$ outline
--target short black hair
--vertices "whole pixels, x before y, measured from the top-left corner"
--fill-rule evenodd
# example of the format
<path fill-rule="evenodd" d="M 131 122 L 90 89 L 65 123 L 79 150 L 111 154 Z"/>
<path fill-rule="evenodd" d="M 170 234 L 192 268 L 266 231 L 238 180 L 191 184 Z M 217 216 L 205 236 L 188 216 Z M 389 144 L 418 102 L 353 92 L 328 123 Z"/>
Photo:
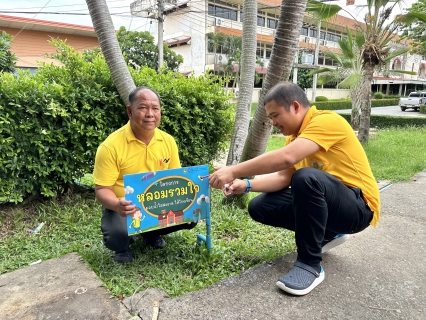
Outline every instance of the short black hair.
<path fill-rule="evenodd" d="M 275 101 L 279 105 L 284 107 L 288 112 L 291 105 L 294 101 L 298 101 L 303 107 L 308 108 L 310 107 L 310 103 L 304 91 L 298 85 L 291 82 L 280 82 L 271 88 L 267 93 L 264 98 L 264 105 L 271 101 Z"/>
<path fill-rule="evenodd" d="M 149 87 L 143 86 L 138 86 L 140 87 L 136 87 L 134 90 L 133 89 L 129 95 L 129 103 L 132 104 L 135 102 L 136 98 L 138 92 L 144 90 L 149 90 L 154 93 L 157 97 L 159 101 L 161 108 L 161 100 L 159 94 L 153 89 Z"/>

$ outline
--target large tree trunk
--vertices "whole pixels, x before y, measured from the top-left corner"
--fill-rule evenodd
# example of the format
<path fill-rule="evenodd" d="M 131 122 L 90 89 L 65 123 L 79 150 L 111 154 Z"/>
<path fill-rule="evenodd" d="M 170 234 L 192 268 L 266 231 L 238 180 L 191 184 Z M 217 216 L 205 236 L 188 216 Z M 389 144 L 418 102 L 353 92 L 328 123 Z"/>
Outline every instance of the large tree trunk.
<path fill-rule="evenodd" d="M 251 107 L 254 83 L 256 60 L 257 32 L 257 0 L 245 0 L 243 10 L 244 16 L 242 42 L 242 53 L 239 73 L 240 77 L 239 86 L 239 93 L 237 105 L 236 116 L 232 138 L 227 160 L 227 165 L 234 165 L 239 163 L 248 131 L 250 121 Z"/>
<path fill-rule="evenodd" d="M 119 46 L 114 27 L 112 22 L 107 4 L 105 0 L 86 0 L 89 11 L 94 28 L 96 34 L 103 54 L 108 66 L 115 85 L 123 102 L 128 105 L 129 101 L 128 99 L 129 93 L 136 87 L 131 76 Z"/>
<path fill-rule="evenodd" d="M 248 136 L 241 159 L 241 162 L 257 157 L 265 152 L 269 139 L 272 127 L 272 123 L 266 115 L 264 104 L 264 96 L 274 85 L 283 80 L 287 81 L 292 69 L 296 52 L 298 47 L 300 30 L 302 25 L 304 14 L 306 8 L 307 0 L 298 1 L 288 0 L 282 0 L 280 15 L 276 32 L 269 65 L 259 98 L 259 100 Z"/>
<path fill-rule="evenodd" d="M 374 66 L 371 62 L 367 62 L 364 67 L 363 75 L 362 79 L 361 88 L 361 114 L 360 125 L 359 129 L 358 138 L 361 143 L 365 143 L 368 142 L 369 136 L 370 123 L 371 107 L 371 85 L 373 78 L 374 70 Z"/>

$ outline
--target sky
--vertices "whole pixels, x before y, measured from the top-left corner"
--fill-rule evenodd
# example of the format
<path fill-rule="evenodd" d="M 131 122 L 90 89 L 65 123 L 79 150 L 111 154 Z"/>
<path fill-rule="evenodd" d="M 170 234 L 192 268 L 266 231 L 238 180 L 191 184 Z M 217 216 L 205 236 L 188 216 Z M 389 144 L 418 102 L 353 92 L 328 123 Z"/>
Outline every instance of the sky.
<path fill-rule="evenodd" d="M 367 3 L 366 2 L 365 0 L 355 0 L 355 5 L 347 6 L 346 5 L 346 0 L 338 0 L 336 1 L 328 1 L 331 3 L 337 4 L 342 7 L 343 11 L 339 12 L 339 14 L 349 17 L 353 16 L 354 17 L 358 19 L 356 20 L 362 19 L 363 14 L 361 9 L 360 6 Z M 409 8 L 411 7 L 413 3 L 417 3 L 419 1 L 415 0 L 402 0 L 401 5 L 397 5 L 394 9 L 392 13 L 394 15 L 402 13 L 404 13 L 404 8 Z"/>
<path fill-rule="evenodd" d="M 85 0 L 0 0 L 0 14 L 4 14 L 29 18 L 90 26 L 93 26 L 90 18 Z M 156 27 L 155 21 L 130 15 L 130 4 L 136 0 L 106 0 L 110 11 L 115 28 L 119 29 L 120 26 L 124 26 L 127 30 L 144 31 L 154 32 Z M 362 15 L 360 9 L 356 7 L 366 2 L 363 0 L 355 0 L 355 6 L 346 6 L 346 0 L 336 0 L 329 3 L 336 3 L 346 10 L 339 13 L 350 18 L 349 11 L 356 19 L 361 19 Z M 402 0 L 406 7 L 411 7 L 412 4 L 417 2 L 417 0 Z M 398 8 L 393 12 L 396 14 L 402 11 Z M 56 14 L 46 14 L 49 13 L 56 12 Z M 153 2 L 154 0 L 144 0 Z"/>
<path fill-rule="evenodd" d="M 89 26 L 93 26 L 85 0 L 0 0 L 0 14 L 36 19 L 52 21 Z M 150 19 L 146 19 L 131 15 L 130 10 L 130 4 L 136 0 L 106 0 L 115 28 L 118 29 L 123 25 L 127 30 L 142 31 L 148 31 L 153 32 L 155 29 L 155 22 Z"/>

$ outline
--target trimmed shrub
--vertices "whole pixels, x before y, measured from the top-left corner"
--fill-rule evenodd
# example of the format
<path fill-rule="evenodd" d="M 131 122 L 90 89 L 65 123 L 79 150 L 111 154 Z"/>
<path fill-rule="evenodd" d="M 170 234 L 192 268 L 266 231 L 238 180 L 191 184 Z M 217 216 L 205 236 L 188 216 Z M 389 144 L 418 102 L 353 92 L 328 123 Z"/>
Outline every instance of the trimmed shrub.
<path fill-rule="evenodd" d="M 425 105 L 421 105 L 419 111 L 419 113 L 426 114 L 426 106 Z"/>
<path fill-rule="evenodd" d="M 316 102 L 314 105 L 320 110 L 341 110 L 350 109 L 352 108 L 352 104 L 350 100 L 329 100 L 331 101 L 321 102 Z M 395 99 L 372 99 L 371 104 L 372 108 L 376 107 L 389 106 L 393 106 L 398 105 L 398 98 L 393 98 Z"/>
<path fill-rule="evenodd" d="M 59 41 L 51 41 L 57 48 L 57 58 L 63 63 L 63 67 L 45 64 L 36 74 L 20 71 L 17 76 L 0 72 L 0 178 L 0 202 L 20 202 L 34 195 L 52 197 L 66 191 L 75 180 L 92 171 L 97 147 L 111 133 L 126 123 L 128 118 L 125 108 L 112 81 L 108 67 L 102 55 L 91 53 L 87 55 L 75 52 L 72 48 Z M 160 93 L 163 108 L 162 127 L 176 138 L 183 166 L 210 163 L 214 157 L 222 152 L 231 132 L 234 118 L 234 107 L 230 105 L 222 83 L 216 78 L 187 78 L 177 73 L 158 73 L 151 69 L 143 68 L 139 71 L 131 70 L 136 85 L 144 85 L 152 87 Z"/>
<path fill-rule="evenodd" d="M 384 94 L 381 92 L 376 92 L 373 94 L 375 100 L 376 99 L 382 99 L 384 98 Z"/>
<path fill-rule="evenodd" d="M 323 96 L 317 96 L 315 100 L 316 102 L 327 101 L 329 100 L 327 97 Z"/>

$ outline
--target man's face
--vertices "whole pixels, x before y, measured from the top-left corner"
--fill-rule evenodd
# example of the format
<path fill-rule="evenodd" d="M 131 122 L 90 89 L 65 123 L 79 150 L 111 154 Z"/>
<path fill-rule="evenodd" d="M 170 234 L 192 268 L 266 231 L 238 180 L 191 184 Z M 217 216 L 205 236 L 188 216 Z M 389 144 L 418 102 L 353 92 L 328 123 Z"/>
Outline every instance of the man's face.
<path fill-rule="evenodd" d="M 127 111 L 129 118 L 135 129 L 139 129 L 145 131 L 151 131 L 155 129 L 160 124 L 161 116 L 161 111 L 160 102 L 156 94 L 151 91 L 152 90 L 144 89 L 137 93 L 135 101 L 129 106 L 127 106 Z"/>
<path fill-rule="evenodd" d="M 300 126 L 299 120 L 296 116 L 296 112 L 293 103 L 290 107 L 290 110 L 288 111 L 282 106 L 278 105 L 273 99 L 265 105 L 266 113 L 269 118 L 273 121 L 273 125 L 285 136 L 293 134 L 297 134 Z"/>

